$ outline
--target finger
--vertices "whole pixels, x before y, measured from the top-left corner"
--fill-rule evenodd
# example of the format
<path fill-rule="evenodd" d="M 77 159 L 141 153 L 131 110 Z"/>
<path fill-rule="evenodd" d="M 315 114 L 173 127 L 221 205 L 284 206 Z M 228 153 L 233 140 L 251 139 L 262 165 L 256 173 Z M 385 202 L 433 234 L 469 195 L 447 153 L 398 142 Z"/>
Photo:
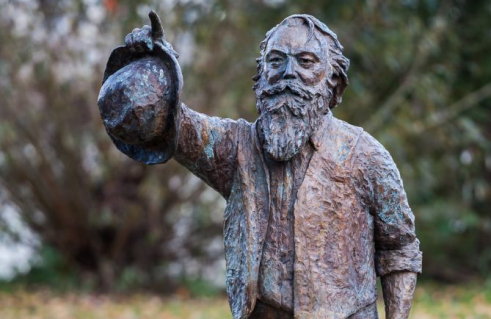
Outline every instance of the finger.
<path fill-rule="evenodd" d="M 145 48 L 144 48 L 146 41 L 145 37 L 146 38 L 143 30 L 138 29 L 136 33 L 133 33 L 133 47 L 135 51 L 139 53 L 145 51 Z"/>
<path fill-rule="evenodd" d="M 130 52 L 135 52 L 135 44 L 134 33 L 129 33 L 125 38 L 125 43 L 128 48 L 129 48 Z"/>
<path fill-rule="evenodd" d="M 132 37 L 133 37 L 132 33 L 130 33 L 126 35 L 125 40 L 125 45 L 129 47 L 132 45 L 133 41 Z"/>
<path fill-rule="evenodd" d="M 140 30 L 139 28 L 136 28 L 132 30 L 132 32 L 128 34 L 125 38 L 125 43 L 128 47 L 132 47 L 136 41 L 135 36 Z"/>
<path fill-rule="evenodd" d="M 158 40 L 164 37 L 164 33 L 161 21 L 159 17 L 156 12 L 152 10 L 149 14 L 149 16 L 151 23 L 152 31 L 152 35 L 153 39 Z"/>
<path fill-rule="evenodd" d="M 148 49 L 148 50 L 152 51 L 153 49 L 153 45 L 152 30 L 150 26 L 146 25 L 142 28 L 141 33 L 141 42 L 145 44 Z"/>

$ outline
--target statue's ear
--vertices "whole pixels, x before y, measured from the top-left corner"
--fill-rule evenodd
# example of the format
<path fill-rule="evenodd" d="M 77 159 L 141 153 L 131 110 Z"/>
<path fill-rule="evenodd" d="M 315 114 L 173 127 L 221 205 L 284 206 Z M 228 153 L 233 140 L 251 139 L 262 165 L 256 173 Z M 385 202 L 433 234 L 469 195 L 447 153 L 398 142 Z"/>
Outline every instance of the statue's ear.
<path fill-rule="evenodd" d="M 328 85 L 331 87 L 333 95 L 331 99 L 329 107 L 332 109 L 336 106 L 340 104 L 342 101 L 342 97 L 346 88 L 348 84 L 346 79 L 336 74 L 333 74 L 328 81 Z"/>

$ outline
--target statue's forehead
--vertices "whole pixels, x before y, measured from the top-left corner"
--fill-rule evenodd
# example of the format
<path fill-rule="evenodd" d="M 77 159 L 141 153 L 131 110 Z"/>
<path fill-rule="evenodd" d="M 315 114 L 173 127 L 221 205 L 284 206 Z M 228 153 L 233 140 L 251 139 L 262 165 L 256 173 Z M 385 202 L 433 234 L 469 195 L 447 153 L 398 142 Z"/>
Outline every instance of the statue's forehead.
<path fill-rule="evenodd" d="M 311 52 L 317 54 L 319 57 L 324 56 L 325 48 L 316 38 L 314 34 L 310 35 L 308 26 L 304 24 L 290 26 L 288 25 L 282 25 L 275 31 L 270 39 L 266 48 L 267 53 L 273 50 L 278 50 L 287 53 L 295 54 L 304 51 Z"/>

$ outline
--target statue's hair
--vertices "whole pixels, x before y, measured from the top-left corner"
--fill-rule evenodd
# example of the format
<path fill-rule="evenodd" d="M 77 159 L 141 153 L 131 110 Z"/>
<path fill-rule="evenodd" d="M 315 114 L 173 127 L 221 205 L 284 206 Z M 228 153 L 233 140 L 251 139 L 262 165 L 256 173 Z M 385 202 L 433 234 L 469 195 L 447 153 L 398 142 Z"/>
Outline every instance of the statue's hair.
<path fill-rule="evenodd" d="M 252 78 L 255 82 L 254 89 L 257 87 L 262 75 L 265 51 L 268 43 L 272 36 L 280 27 L 294 22 L 294 20 L 301 20 L 309 29 L 309 38 L 315 37 L 321 44 L 324 43 L 328 45 L 328 56 L 327 58 L 332 69 L 327 81 L 332 85 L 332 76 L 337 76 L 341 81 L 337 85 L 338 87 L 333 92 L 333 98 L 331 99 L 330 106 L 331 109 L 341 103 L 344 90 L 349 83 L 347 73 L 350 64 L 349 59 L 343 55 L 343 47 L 337 39 L 337 35 L 333 32 L 323 23 L 313 16 L 305 14 L 295 14 L 286 18 L 279 24 L 267 32 L 265 38 L 260 45 L 260 57 L 256 59 L 257 65 L 257 75 Z M 327 43 L 318 38 L 315 31 L 320 32 L 328 40 Z"/>

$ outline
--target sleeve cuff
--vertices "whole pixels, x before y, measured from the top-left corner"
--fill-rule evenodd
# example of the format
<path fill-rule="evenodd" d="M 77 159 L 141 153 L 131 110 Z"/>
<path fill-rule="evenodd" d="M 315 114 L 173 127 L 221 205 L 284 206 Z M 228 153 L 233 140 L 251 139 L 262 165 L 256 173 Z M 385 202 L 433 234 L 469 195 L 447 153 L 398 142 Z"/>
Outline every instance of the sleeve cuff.
<path fill-rule="evenodd" d="M 377 275 L 381 277 L 393 272 L 407 271 L 411 272 L 420 273 L 422 272 L 422 253 L 419 249 L 419 241 L 415 239 L 415 241 L 399 250 L 377 250 L 375 256 L 375 263 Z"/>

